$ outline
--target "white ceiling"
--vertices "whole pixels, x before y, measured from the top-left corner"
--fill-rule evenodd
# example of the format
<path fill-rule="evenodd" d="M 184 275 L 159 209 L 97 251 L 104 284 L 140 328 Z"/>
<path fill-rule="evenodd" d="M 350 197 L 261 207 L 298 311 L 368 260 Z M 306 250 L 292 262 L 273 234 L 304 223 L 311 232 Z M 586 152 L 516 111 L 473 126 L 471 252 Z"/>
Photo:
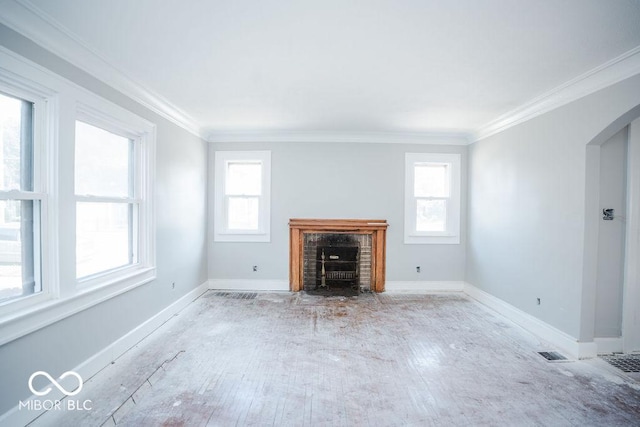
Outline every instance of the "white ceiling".
<path fill-rule="evenodd" d="M 194 120 L 201 134 L 239 132 L 423 133 L 472 134 L 502 115 L 624 53 L 640 46 L 640 0 L 452 0 L 271 0 L 29 0 L 18 0 L 54 23 L 135 82 L 162 97 Z"/>

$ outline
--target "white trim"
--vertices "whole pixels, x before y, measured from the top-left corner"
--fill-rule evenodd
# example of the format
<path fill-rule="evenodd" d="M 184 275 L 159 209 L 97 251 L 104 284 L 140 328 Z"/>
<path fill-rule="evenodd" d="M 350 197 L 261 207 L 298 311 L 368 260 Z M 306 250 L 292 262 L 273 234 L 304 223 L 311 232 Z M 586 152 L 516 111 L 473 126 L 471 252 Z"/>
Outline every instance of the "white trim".
<path fill-rule="evenodd" d="M 199 122 L 164 97 L 130 78 L 105 57 L 87 44 L 48 14 L 27 0 L 8 0 L 3 3 L 3 12 L 0 16 L 0 22 L 34 41 L 46 49 L 81 69 L 170 121 L 199 137 L 210 142 L 363 142 L 465 145 L 483 139 L 619 82 L 640 72 L 640 45 L 625 53 L 578 76 L 502 115 L 476 130 L 473 135 L 462 133 L 437 133 L 425 132 L 389 133 L 279 132 L 219 132 L 203 130 Z"/>
<path fill-rule="evenodd" d="M 385 284 L 385 293 L 416 293 L 421 294 L 421 293 L 444 292 L 463 292 L 465 288 L 465 282 L 461 281 L 387 281 Z"/>
<path fill-rule="evenodd" d="M 256 291 L 289 291 L 289 282 L 286 280 L 262 280 L 250 279 L 246 280 L 242 279 L 209 279 L 209 289 L 216 290 L 233 290 Z"/>
<path fill-rule="evenodd" d="M 62 299 L 51 299 L 36 305 L 25 307 L 2 318 L 0 323 L 3 328 L 3 333 L 0 337 L 0 345 L 4 344 L 45 327 L 65 318 L 150 282 L 155 279 L 155 269 L 150 268 L 136 271 L 126 277 L 118 277 L 117 282 L 108 282 L 101 286 L 85 290 L 79 290 L 77 294 Z"/>
<path fill-rule="evenodd" d="M 640 73 L 640 45 L 611 60 L 582 74 L 512 110 L 500 116 L 477 130 L 471 139 L 472 143 L 481 140 L 553 110 Z"/>
<path fill-rule="evenodd" d="M 94 126 L 116 135 L 131 139 L 135 145 L 135 164 L 133 177 L 135 185 L 133 197 L 111 197 L 75 195 L 76 210 L 79 202 L 106 202 L 129 203 L 137 206 L 137 219 L 135 227 L 138 232 L 134 234 L 137 257 L 137 261 L 115 271 L 102 271 L 92 276 L 77 278 L 77 284 L 79 288 L 87 288 L 114 282 L 120 277 L 136 271 L 155 268 L 155 228 L 153 204 L 154 195 L 155 165 L 156 125 L 149 121 L 100 97 L 93 95 L 76 101 L 75 121 L 80 121 L 89 125 Z"/>
<path fill-rule="evenodd" d="M 198 298 L 208 290 L 208 281 L 197 287 L 120 338 L 76 367 L 72 371 L 77 372 L 86 381 L 130 349 Z M 27 425 L 45 411 L 19 410 L 17 401 L 15 406 L 0 417 L 0 425 Z M 65 396 L 55 387 L 46 398 L 52 400 L 61 399 Z M 32 396 L 22 401 L 34 400 L 38 397 Z"/>
<path fill-rule="evenodd" d="M 462 155 L 457 153 L 405 153 L 404 237 L 404 244 L 460 244 L 461 234 L 461 189 L 462 173 L 461 164 Z M 446 230 L 442 232 L 420 232 L 416 231 L 417 213 L 417 199 L 414 195 L 415 171 L 416 165 L 421 163 L 437 163 L 446 164 L 450 167 L 449 174 L 449 196 L 447 200 Z"/>
<path fill-rule="evenodd" d="M 285 142 L 308 143 L 388 143 L 411 144 L 446 145 L 464 146 L 470 144 L 470 134 L 453 132 L 449 133 L 431 132 L 334 132 L 312 131 L 284 131 L 276 132 L 272 131 L 218 132 L 211 131 L 206 136 L 206 141 L 214 143 L 266 143 Z"/>
<path fill-rule="evenodd" d="M 623 349 L 625 353 L 636 351 L 640 351 L 640 306 L 638 302 L 640 298 L 640 261 L 640 117 L 629 124 L 628 132 L 627 177 L 627 218 L 625 242 L 625 254 L 623 298 L 622 334 L 623 338 Z"/>
<path fill-rule="evenodd" d="M 124 94 L 145 107 L 198 137 L 204 139 L 197 121 L 161 95 L 135 81 L 126 75 L 123 71 L 116 67 L 105 57 L 89 46 L 49 15 L 27 0 L 15 0 L 2 2 L 3 12 L 0 16 L 0 22 L 27 37 L 51 52 Z"/>
<path fill-rule="evenodd" d="M 14 55 L 5 55 L 8 51 L 0 47 L 0 88 L 7 94 L 33 103 L 35 109 L 32 128 L 33 134 L 32 148 L 33 152 L 33 191 L 2 191 L 0 199 L 33 200 L 41 202 L 38 217 L 40 222 L 39 231 L 34 230 L 34 234 L 39 235 L 35 243 L 40 249 L 39 254 L 33 254 L 36 265 L 36 275 L 40 276 L 41 291 L 27 296 L 12 298 L 0 302 L 0 326 L 6 318 L 10 318 L 22 310 L 28 310 L 59 296 L 58 255 L 57 244 L 59 233 L 57 226 L 58 212 L 58 189 L 57 185 L 58 167 L 58 155 L 57 132 L 59 120 L 58 95 L 53 88 L 49 73 L 32 67 Z"/>
<path fill-rule="evenodd" d="M 570 357 L 580 359 L 597 357 L 597 348 L 595 342 L 580 342 L 575 338 L 565 333 L 543 321 L 488 293 L 466 282 L 464 292 L 472 298 L 495 311 L 542 339 L 548 342 L 552 347 L 556 347 L 561 350 L 567 353 Z"/>
<path fill-rule="evenodd" d="M 597 354 L 604 354 L 621 353 L 623 350 L 623 342 L 622 337 L 617 337 L 615 338 L 594 338 L 594 341 L 597 347 Z"/>
<path fill-rule="evenodd" d="M 271 151 L 215 151 L 214 156 L 214 221 L 214 242 L 270 242 L 271 204 Z M 235 161 L 254 161 L 260 163 L 262 172 L 261 183 L 261 194 L 259 195 L 258 230 L 227 230 L 227 199 L 225 191 L 227 164 Z"/>

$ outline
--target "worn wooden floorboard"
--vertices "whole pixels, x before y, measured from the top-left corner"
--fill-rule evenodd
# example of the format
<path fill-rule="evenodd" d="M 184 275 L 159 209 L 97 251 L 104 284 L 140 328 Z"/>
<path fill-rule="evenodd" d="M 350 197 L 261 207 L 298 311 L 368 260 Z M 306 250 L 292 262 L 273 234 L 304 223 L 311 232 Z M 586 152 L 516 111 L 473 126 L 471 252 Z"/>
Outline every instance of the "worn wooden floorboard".
<path fill-rule="evenodd" d="M 598 360 L 549 363 L 535 352 L 552 349 L 502 317 L 459 294 L 415 295 L 363 294 L 356 298 L 328 298 L 286 293 L 259 293 L 253 300 L 209 292 L 86 383 L 81 398 L 92 400 L 93 410 L 84 412 L 49 412 L 32 424 L 39 426 L 127 425 L 132 426 L 437 426 L 501 425 L 516 426 L 593 426 L 640 425 L 640 383 Z"/>

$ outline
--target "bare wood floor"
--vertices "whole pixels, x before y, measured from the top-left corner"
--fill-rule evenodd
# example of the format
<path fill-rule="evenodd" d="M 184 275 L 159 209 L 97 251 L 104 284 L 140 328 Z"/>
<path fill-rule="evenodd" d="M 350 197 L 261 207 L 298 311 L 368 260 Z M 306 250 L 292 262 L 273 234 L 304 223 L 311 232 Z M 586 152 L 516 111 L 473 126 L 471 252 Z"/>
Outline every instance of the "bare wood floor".
<path fill-rule="evenodd" d="M 597 426 L 640 425 L 640 383 L 600 360 L 549 363 L 535 352 L 551 349 L 518 327 L 463 295 L 361 295 L 356 298 L 328 298 L 286 293 L 245 294 L 245 300 L 211 290 L 85 384 L 81 399 L 92 399 L 92 411 L 77 412 L 48 412 L 32 425 L 79 426 L 87 425 L 174 426 L 464 426 L 475 425 L 536 426 Z"/>

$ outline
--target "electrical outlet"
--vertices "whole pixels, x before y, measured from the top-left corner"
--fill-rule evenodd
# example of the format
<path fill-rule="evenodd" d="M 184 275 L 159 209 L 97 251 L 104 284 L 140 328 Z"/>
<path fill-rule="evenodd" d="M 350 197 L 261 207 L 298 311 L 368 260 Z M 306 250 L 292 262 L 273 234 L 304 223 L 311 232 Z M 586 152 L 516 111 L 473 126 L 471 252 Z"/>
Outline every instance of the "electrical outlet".
<path fill-rule="evenodd" d="M 259 266 L 255 265 L 253 267 L 253 272 L 257 272 L 258 271 L 258 267 Z"/>
<path fill-rule="evenodd" d="M 420 273 L 421 269 L 421 267 L 419 266 L 416 267 L 416 272 L 419 273 Z"/>
<path fill-rule="evenodd" d="M 175 282 L 172 282 L 172 289 L 175 289 Z"/>
<path fill-rule="evenodd" d="M 537 298 L 537 305 L 541 305 L 541 299 L 539 298 Z"/>

